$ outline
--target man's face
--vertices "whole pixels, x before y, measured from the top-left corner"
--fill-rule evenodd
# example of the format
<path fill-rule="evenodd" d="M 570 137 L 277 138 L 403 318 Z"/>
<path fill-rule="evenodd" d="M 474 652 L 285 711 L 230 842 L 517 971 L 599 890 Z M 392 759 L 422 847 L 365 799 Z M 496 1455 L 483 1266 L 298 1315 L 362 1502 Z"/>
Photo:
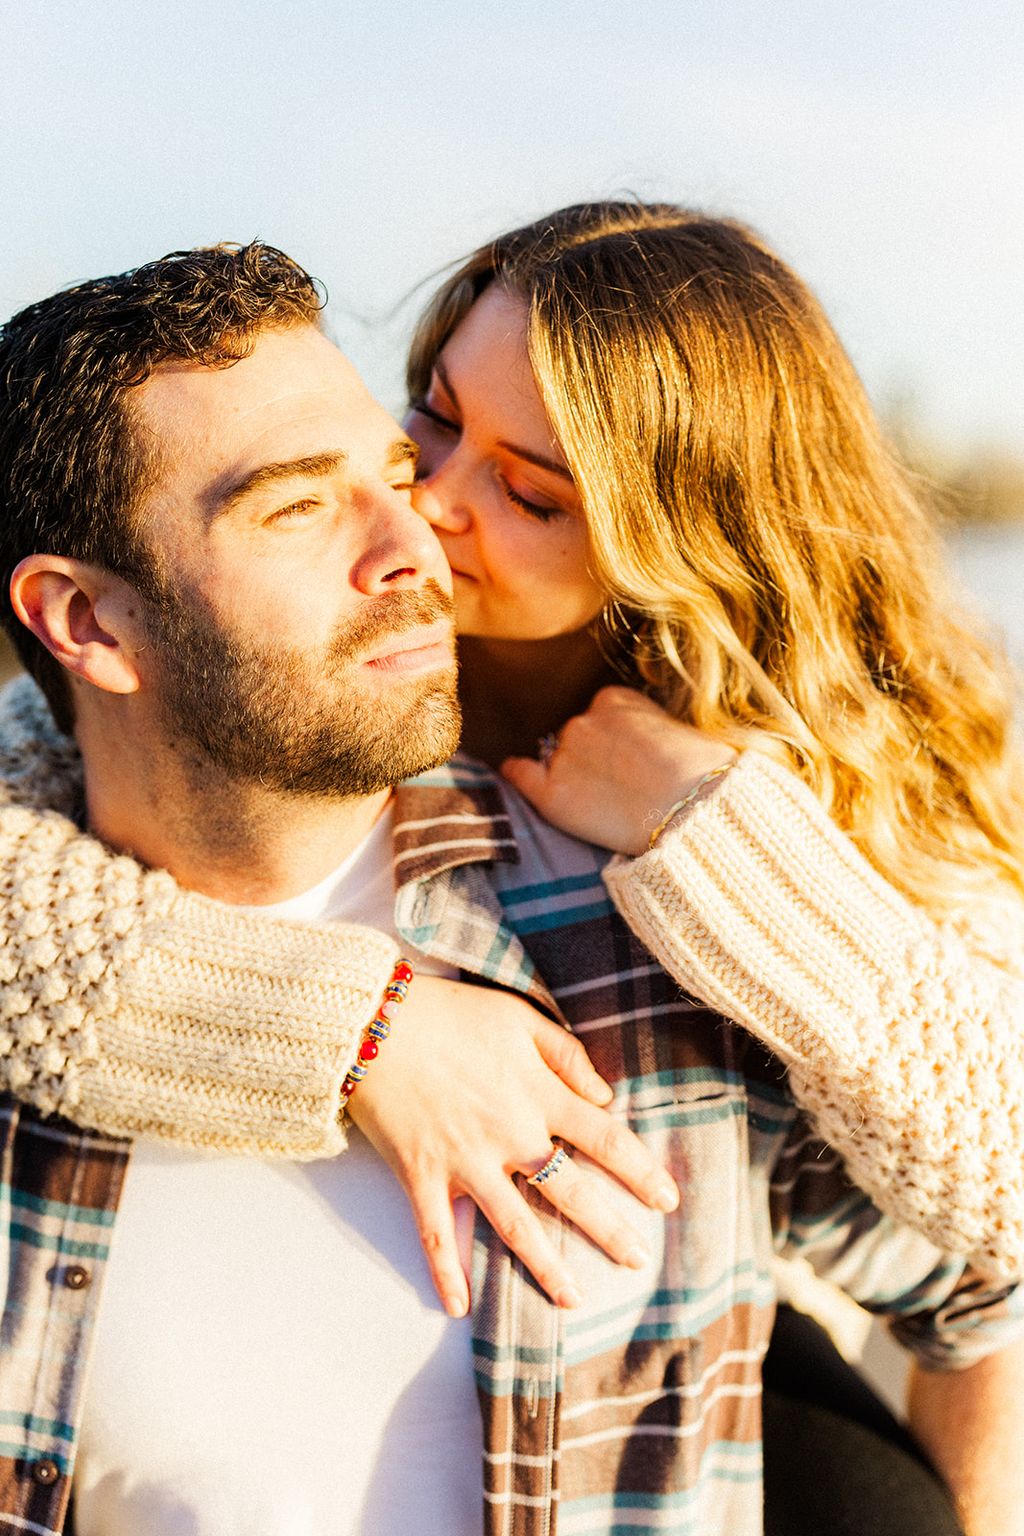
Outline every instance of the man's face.
<path fill-rule="evenodd" d="M 194 766 L 288 793 L 334 797 L 372 793 L 449 756 L 458 742 L 450 574 L 434 533 L 412 507 L 413 448 L 339 351 L 311 326 L 262 334 L 249 357 L 225 368 L 167 364 L 139 389 L 133 403 L 134 417 L 157 451 L 157 480 L 141 507 L 140 535 L 155 568 L 156 596 L 145 601 L 148 648 L 138 659 L 144 685 L 158 698 L 167 736 Z"/>

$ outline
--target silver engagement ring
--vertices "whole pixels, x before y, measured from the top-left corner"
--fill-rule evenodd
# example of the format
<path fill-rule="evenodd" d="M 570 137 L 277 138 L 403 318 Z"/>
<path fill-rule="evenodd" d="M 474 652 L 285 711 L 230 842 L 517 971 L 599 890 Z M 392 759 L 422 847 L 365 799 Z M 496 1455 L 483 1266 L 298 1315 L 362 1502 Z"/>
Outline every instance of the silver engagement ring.
<path fill-rule="evenodd" d="M 561 1144 L 553 1145 L 553 1151 L 547 1162 L 535 1173 L 527 1178 L 527 1183 L 538 1186 L 545 1183 L 557 1174 L 569 1159 L 569 1155 L 565 1147 Z"/>

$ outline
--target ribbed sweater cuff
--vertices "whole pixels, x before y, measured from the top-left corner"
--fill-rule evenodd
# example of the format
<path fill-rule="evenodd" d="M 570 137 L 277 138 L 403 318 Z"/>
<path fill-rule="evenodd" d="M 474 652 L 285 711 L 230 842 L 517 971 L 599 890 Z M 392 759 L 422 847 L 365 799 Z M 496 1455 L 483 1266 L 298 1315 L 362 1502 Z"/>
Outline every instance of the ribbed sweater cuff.
<path fill-rule="evenodd" d="M 107 1007 L 95 1020 L 92 1058 L 79 1062 L 76 1116 L 114 1134 L 150 1134 L 209 1149 L 295 1158 L 329 1157 L 346 1145 L 339 1117 L 340 1088 L 362 1030 L 379 1003 L 398 952 L 393 939 L 374 930 L 343 924 L 307 925 L 257 917 L 178 891 L 164 914 L 143 921 L 134 960 L 115 971 Z"/>
<path fill-rule="evenodd" d="M 613 900 L 633 929 L 682 985 L 728 1016 L 747 1025 L 787 1063 L 821 1059 L 823 1032 L 847 1061 L 863 1046 L 863 1020 L 879 1021 L 882 996 L 905 969 L 909 953 L 927 931 L 927 920 L 878 875 L 836 827 L 804 784 L 765 755 L 747 751 L 717 786 L 664 833 L 652 851 L 636 859 L 613 859 L 604 876 Z"/>

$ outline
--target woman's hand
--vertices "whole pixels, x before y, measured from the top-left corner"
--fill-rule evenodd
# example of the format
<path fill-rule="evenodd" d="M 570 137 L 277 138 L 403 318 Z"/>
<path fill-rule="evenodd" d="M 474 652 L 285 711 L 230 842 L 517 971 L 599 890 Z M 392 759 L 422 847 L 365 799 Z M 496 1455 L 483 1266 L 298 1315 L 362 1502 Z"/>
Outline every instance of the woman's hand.
<path fill-rule="evenodd" d="M 545 819 L 575 837 L 633 856 L 645 852 L 651 835 L 671 807 L 693 789 L 705 774 L 732 761 L 738 754 L 729 746 L 672 718 L 658 705 L 637 690 L 612 686 L 599 691 L 584 714 L 570 719 L 559 733 L 556 746 L 545 761 L 509 757 L 500 770 Z"/>
<path fill-rule="evenodd" d="M 675 1184 L 635 1135 L 601 1108 L 613 1097 L 578 1041 L 517 995 L 453 981 L 418 975 L 384 1048 L 349 1103 L 349 1113 L 405 1187 L 438 1294 L 450 1316 L 464 1316 L 470 1302 L 467 1282 L 457 1250 L 452 1202 L 460 1194 L 471 1196 L 501 1238 L 558 1304 L 572 1307 L 582 1299 L 574 1278 L 510 1176 L 515 1172 L 536 1173 L 552 1155 L 552 1138 L 560 1137 L 604 1167 L 650 1207 L 668 1212 L 680 1199 Z M 647 1258 L 637 1233 L 612 1210 L 600 1181 L 569 1158 L 541 1188 L 545 1197 L 616 1261 L 639 1268 Z"/>

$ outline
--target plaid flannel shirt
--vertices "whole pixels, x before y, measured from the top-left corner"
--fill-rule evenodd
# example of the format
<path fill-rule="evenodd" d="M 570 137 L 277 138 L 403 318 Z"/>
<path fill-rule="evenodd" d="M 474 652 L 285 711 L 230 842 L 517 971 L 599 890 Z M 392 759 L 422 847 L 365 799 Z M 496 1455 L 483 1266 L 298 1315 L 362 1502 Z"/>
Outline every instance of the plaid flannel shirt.
<path fill-rule="evenodd" d="M 604 856 L 541 823 L 484 769 L 459 760 L 396 791 L 395 859 L 398 927 L 410 943 L 476 978 L 523 992 L 574 1029 L 616 1091 L 615 1108 L 672 1171 L 683 1191 L 682 1208 L 669 1219 L 631 1209 L 656 1260 L 640 1273 L 612 1266 L 529 1188 L 526 1197 L 572 1261 L 587 1300 L 571 1315 L 552 1306 L 480 1219 L 474 1239 L 474 1356 L 484 1427 L 484 1530 L 486 1536 L 753 1535 L 761 1530 L 760 1368 L 774 1313 L 772 1254 L 799 1252 L 866 1305 L 891 1317 L 901 1341 L 934 1366 L 965 1366 L 1021 1332 L 1022 1291 L 993 1285 L 880 1214 L 810 1129 L 786 1092 L 783 1069 L 749 1037 L 677 989 L 610 907 L 601 876 Z M 57 1536 L 65 1517 L 88 1346 L 129 1146 L 8 1105 L 0 1111 L 5 1297 L 0 1338 L 0 1531 Z"/>

